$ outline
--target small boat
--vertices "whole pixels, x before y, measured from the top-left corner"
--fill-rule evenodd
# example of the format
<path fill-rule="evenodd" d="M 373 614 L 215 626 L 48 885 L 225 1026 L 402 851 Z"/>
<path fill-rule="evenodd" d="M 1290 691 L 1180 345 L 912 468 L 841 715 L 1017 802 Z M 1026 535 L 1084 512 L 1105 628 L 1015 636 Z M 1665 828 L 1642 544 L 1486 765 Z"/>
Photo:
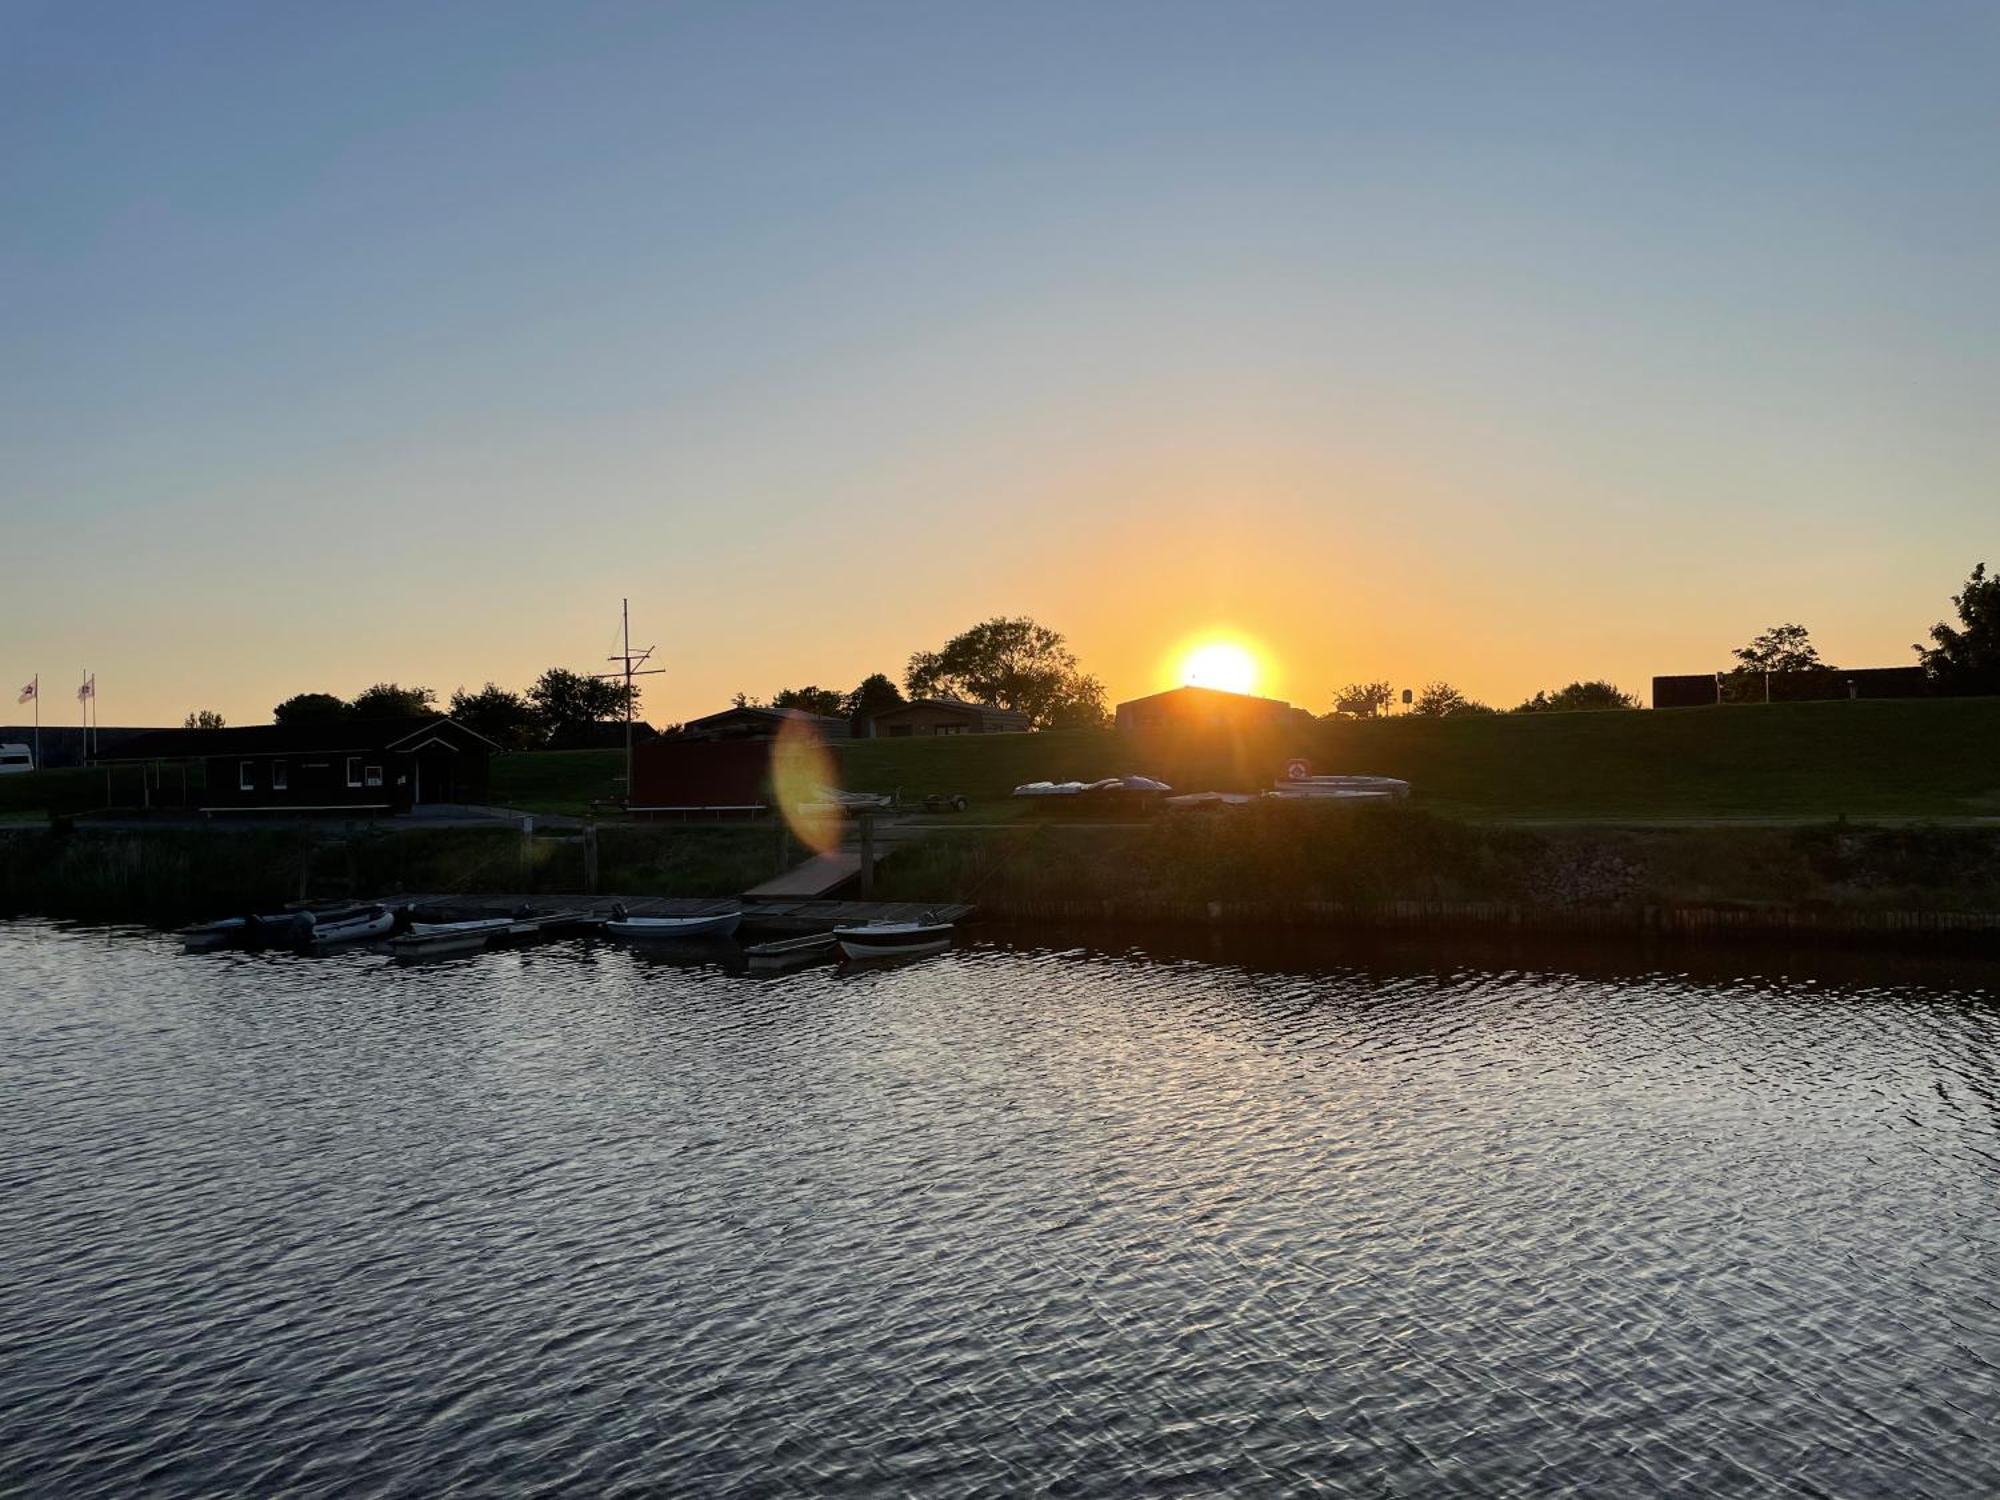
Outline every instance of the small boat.
<path fill-rule="evenodd" d="M 252 915 L 246 919 L 245 940 L 254 944 L 282 944 L 295 942 L 315 923 L 314 913 L 303 911 L 270 914 Z"/>
<path fill-rule="evenodd" d="M 511 927 L 517 919 L 509 917 L 496 917 L 444 922 L 412 922 L 408 929 L 408 935 L 420 937 L 441 937 L 454 934 L 495 931 Z"/>
<path fill-rule="evenodd" d="M 299 943 L 314 949 L 321 949 L 357 941 L 365 941 L 386 936 L 394 930 L 396 915 L 388 909 L 377 907 L 330 921 L 311 921 L 303 928 Z"/>
<path fill-rule="evenodd" d="M 1292 776 L 1275 783 L 1270 795 L 1284 798 L 1347 801 L 1382 801 L 1405 800 L 1410 796 L 1410 784 L 1405 780 L 1383 776 L 1351 775 Z"/>
<path fill-rule="evenodd" d="M 915 957 L 944 951 L 950 944 L 953 923 L 926 919 L 922 921 L 878 921 L 859 926 L 835 927 L 832 934 L 847 958 L 857 960 Z"/>
<path fill-rule="evenodd" d="M 755 944 L 743 950 L 751 972 L 775 972 L 802 966 L 832 955 L 838 941 L 831 931 Z"/>
<path fill-rule="evenodd" d="M 514 927 L 514 918 L 494 918 L 442 923 L 413 923 L 407 933 L 393 938 L 389 945 L 396 960 L 406 962 L 478 951 L 496 939 L 504 936 Z"/>
<path fill-rule="evenodd" d="M 604 923 L 606 934 L 626 939 L 667 940 L 731 936 L 743 919 L 740 911 L 712 915 L 656 918 L 634 917 L 616 914 Z"/>
<path fill-rule="evenodd" d="M 213 951 L 243 941 L 249 933 L 249 919 L 242 917 L 231 917 L 182 929 L 179 935 L 183 942 L 183 952 L 204 952 Z"/>

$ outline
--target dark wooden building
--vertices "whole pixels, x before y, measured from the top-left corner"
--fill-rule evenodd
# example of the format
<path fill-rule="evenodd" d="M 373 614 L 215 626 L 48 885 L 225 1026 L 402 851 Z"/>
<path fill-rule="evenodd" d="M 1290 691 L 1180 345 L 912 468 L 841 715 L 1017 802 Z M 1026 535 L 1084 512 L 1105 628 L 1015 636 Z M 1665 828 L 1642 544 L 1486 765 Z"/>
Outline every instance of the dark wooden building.
<path fill-rule="evenodd" d="M 881 711 L 865 722 L 864 737 L 897 737 L 1028 732 L 1032 726 L 1028 713 L 949 698 L 919 698 Z"/>
<path fill-rule="evenodd" d="M 1311 714 L 1284 701 L 1188 684 L 1117 705 L 1115 727 L 1124 732 L 1173 731 L 1232 731 L 1283 729 L 1313 722 Z"/>
<path fill-rule="evenodd" d="M 487 797 L 488 758 L 500 747 L 450 718 L 421 716 L 408 718 L 332 720 L 314 723 L 157 731 L 117 744 L 95 758 L 97 765 L 200 765 L 200 775 L 184 777 L 189 804 L 210 813 L 272 813 L 341 812 L 378 815 L 404 813 L 419 805 L 481 802 Z M 162 792 L 173 787 L 172 779 L 160 778 Z"/>

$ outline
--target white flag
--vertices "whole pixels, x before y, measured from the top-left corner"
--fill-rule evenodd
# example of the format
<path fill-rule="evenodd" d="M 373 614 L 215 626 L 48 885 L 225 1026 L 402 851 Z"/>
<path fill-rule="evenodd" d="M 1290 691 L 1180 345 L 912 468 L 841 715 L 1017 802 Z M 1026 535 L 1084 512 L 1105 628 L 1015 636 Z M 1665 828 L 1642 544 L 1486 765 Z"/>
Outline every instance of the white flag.
<path fill-rule="evenodd" d="M 37 681 L 32 681 L 22 687 L 17 699 L 17 703 L 25 703 L 35 699 L 37 695 Z"/>
<path fill-rule="evenodd" d="M 81 701 L 93 697 L 95 692 L 94 679 L 94 674 L 84 680 L 77 692 L 77 700 Z"/>

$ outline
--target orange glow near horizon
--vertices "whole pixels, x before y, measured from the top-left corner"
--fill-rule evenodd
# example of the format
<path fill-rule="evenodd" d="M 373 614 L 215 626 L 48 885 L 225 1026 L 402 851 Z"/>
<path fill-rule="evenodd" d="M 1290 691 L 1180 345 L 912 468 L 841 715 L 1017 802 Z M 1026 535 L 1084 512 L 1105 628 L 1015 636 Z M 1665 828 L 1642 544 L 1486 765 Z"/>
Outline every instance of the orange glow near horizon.
<path fill-rule="evenodd" d="M 1261 674 L 1258 653 L 1248 644 L 1239 640 L 1209 637 L 1199 640 L 1181 654 L 1177 671 L 1179 683 L 1238 693 L 1252 693 L 1256 688 Z"/>

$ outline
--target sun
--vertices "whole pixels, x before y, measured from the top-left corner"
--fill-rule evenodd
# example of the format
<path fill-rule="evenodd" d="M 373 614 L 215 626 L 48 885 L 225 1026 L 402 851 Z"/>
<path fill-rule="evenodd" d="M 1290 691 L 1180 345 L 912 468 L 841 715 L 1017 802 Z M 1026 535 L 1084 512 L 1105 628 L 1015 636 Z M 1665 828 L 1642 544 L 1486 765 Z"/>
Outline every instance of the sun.
<path fill-rule="evenodd" d="M 1181 679 L 1184 684 L 1247 694 L 1254 688 L 1257 678 L 1257 663 L 1252 653 L 1241 645 L 1228 642 L 1210 642 L 1194 648 L 1182 662 Z"/>

